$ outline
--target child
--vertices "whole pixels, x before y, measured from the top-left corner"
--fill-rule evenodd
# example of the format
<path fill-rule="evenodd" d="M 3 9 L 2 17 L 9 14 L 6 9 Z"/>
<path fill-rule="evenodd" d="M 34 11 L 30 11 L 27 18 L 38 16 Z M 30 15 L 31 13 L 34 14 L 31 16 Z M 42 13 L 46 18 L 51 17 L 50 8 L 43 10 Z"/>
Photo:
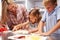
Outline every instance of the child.
<path fill-rule="evenodd" d="M 17 25 L 13 30 L 21 28 L 22 24 L 23 26 L 28 25 L 28 28 L 27 28 L 29 31 L 29 33 L 34 32 L 38 30 L 37 28 L 38 24 L 41 19 L 41 15 L 38 9 L 34 9 L 30 11 L 29 14 L 29 21 L 25 23 Z M 19 26 L 21 27 L 18 27 Z"/>
<path fill-rule="evenodd" d="M 41 35 L 54 35 L 55 37 L 56 33 L 59 37 L 60 32 L 59 27 L 60 29 L 60 14 L 59 10 L 60 12 L 60 7 L 57 6 L 57 0 L 44 0 L 43 2 L 46 9 L 45 13 L 44 13 L 42 18 L 40 22 L 38 28 L 39 26 L 39 31 Z M 43 26 L 45 22 L 46 24 L 46 32 L 41 31 L 43 30 Z"/>

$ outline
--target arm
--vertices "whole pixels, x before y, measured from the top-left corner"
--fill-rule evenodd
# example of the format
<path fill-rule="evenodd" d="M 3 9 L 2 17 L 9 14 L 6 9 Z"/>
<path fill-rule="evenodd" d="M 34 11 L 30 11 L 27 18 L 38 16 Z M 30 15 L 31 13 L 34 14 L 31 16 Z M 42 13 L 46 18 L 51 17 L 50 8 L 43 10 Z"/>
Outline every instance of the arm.
<path fill-rule="evenodd" d="M 40 22 L 39 21 L 38 29 L 40 34 L 43 33 L 43 28 L 45 24 L 46 20 L 46 13 L 47 15 L 46 11 L 45 11 Z"/>
<path fill-rule="evenodd" d="M 18 24 L 17 20 L 14 15 L 10 14 L 9 16 L 12 23 L 14 24 Z"/>
<path fill-rule="evenodd" d="M 15 31 L 19 29 L 24 26 L 29 24 L 29 21 L 27 21 L 27 22 L 19 24 L 15 26 L 14 25 L 13 31 Z"/>
<path fill-rule="evenodd" d="M 29 21 L 22 23 L 15 26 L 24 26 L 28 24 L 30 22 Z"/>
<path fill-rule="evenodd" d="M 47 36 L 51 34 L 60 28 L 60 21 L 58 22 L 57 23 L 52 29 L 47 32 L 40 34 L 43 35 Z"/>
<path fill-rule="evenodd" d="M 56 25 L 48 32 L 47 32 L 49 36 L 51 34 L 60 28 L 60 21 L 58 21 Z"/>
<path fill-rule="evenodd" d="M 29 30 L 29 33 L 33 33 L 38 31 L 38 28 L 36 28 L 32 30 Z"/>
<path fill-rule="evenodd" d="M 29 31 L 29 33 L 33 33 L 39 31 L 41 34 L 43 32 L 43 28 L 45 24 L 45 23 L 41 21 L 38 25 L 38 27 L 34 29 Z"/>
<path fill-rule="evenodd" d="M 44 22 L 40 21 L 39 26 L 38 24 L 38 29 L 40 34 L 43 33 Z"/>

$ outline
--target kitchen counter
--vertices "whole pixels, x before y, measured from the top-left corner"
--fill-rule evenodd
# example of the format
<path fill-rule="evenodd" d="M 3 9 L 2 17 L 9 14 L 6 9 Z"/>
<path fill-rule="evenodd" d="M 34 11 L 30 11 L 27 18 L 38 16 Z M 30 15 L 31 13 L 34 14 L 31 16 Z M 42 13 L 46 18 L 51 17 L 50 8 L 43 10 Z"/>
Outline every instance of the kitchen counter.
<path fill-rule="evenodd" d="M 29 38 L 27 35 L 26 39 L 14 39 L 11 35 L 10 37 L 12 38 L 8 38 L 11 40 L 60 40 L 60 39 L 58 39 L 53 36 L 38 36 L 34 35 L 33 37 L 31 34 Z M 17 36 L 16 35 L 16 37 L 17 37 Z M 40 38 L 41 39 L 39 39 L 39 38 Z"/>
<path fill-rule="evenodd" d="M 28 34 L 21 34 L 23 33 L 19 34 L 15 34 L 10 31 L 5 31 L 7 32 L 4 32 L 2 36 L 2 40 L 30 40 L 28 39 L 32 40 L 36 40 L 34 39 L 38 40 L 60 40 L 60 34 L 59 36 L 53 36 L 55 35 L 51 36 L 40 36 L 40 35 L 36 33 Z M 18 39 L 19 38 L 16 38 L 20 36 L 26 36 L 26 38 Z M 14 37 L 15 37 L 15 38 L 14 39 Z M 59 38 L 59 39 L 58 39 L 58 38 Z"/>

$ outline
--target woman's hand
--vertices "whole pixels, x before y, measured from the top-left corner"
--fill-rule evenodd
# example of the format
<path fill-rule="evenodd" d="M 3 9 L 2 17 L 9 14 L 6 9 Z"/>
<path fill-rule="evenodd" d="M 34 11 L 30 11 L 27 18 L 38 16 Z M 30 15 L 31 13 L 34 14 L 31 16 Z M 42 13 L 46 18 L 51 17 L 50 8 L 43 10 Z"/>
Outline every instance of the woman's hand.
<path fill-rule="evenodd" d="M 15 26 L 14 27 L 12 31 L 16 31 L 20 29 L 22 27 L 20 25 L 18 26 L 19 25 Z"/>
<path fill-rule="evenodd" d="M 28 34 L 32 33 L 32 30 L 28 30 Z"/>
<path fill-rule="evenodd" d="M 15 31 L 19 29 L 26 29 L 24 28 L 28 29 L 28 27 L 29 21 L 22 23 L 15 26 L 14 25 L 13 31 Z"/>
<path fill-rule="evenodd" d="M 19 27 L 15 26 L 14 27 L 12 31 L 17 31 Z"/>

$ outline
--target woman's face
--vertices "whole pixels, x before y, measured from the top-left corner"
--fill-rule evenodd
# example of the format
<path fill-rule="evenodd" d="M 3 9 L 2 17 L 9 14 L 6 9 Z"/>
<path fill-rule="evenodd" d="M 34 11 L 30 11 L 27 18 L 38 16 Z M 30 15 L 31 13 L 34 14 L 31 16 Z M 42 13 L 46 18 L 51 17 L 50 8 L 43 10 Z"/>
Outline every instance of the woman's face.
<path fill-rule="evenodd" d="M 55 6 L 51 3 L 48 3 L 45 7 L 49 13 L 54 10 Z"/>
<path fill-rule="evenodd" d="M 29 15 L 30 21 L 30 22 L 34 24 L 35 22 L 36 24 L 37 17 L 33 16 L 34 15 Z"/>
<path fill-rule="evenodd" d="M 11 4 L 8 6 L 10 11 L 14 13 L 15 13 L 17 8 L 15 4 Z"/>

